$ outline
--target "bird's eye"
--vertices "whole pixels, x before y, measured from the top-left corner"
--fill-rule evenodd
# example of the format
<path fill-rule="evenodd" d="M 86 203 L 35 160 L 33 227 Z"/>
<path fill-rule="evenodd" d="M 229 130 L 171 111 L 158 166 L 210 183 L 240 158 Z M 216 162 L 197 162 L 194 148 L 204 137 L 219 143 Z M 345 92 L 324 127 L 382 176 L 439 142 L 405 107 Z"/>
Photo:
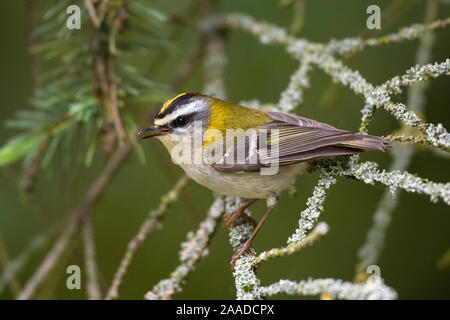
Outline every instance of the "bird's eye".
<path fill-rule="evenodd" d="M 186 123 L 187 121 L 185 117 L 179 116 L 181 117 L 177 117 L 174 121 L 174 125 L 177 127 L 182 127 L 187 124 Z"/>

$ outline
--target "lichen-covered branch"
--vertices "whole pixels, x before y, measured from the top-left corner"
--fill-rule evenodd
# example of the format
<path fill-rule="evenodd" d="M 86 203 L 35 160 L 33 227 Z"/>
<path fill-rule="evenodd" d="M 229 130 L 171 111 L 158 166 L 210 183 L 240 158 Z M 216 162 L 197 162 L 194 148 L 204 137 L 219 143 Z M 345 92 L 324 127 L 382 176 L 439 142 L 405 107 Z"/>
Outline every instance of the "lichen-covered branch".
<path fill-rule="evenodd" d="M 444 127 L 440 124 L 425 123 L 412 111 L 408 110 L 404 104 L 391 102 L 389 94 L 401 92 L 401 87 L 421 83 L 426 80 L 450 74 L 450 60 L 448 59 L 441 63 L 429 64 L 419 67 L 413 67 L 402 77 L 397 77 L 378 87 L 374 87 L 363 78 L 358 71 L 352 70 L 345 66 L 340 61 L 333 57 L 322 53 L 311 54 L 310 59 L 320 68 L 332 77 L 333 80 L 347 86 L 356 93 L 364 95 L 366 101 L 366 105 L 362 110 L 363 116 L 360 131 L 365 132 L 370 121 L 374 114 L 375 109 L 381 106 L 399 121 L 413 127 L 416 127 L 425 135 L 426 139 L 430 144 L 443 150 L 448 150 L 450 147 L 450 135 Z"/>
<path fill-rule="evenodd" d="M 430 23 L 420 24 L 415 24 L 411 26 L 401 28 L 400 30 L 394 33 L 376 38 L 371 38 L 365 39 L 359 38 L 349 38 L 338 40 L 331 40 L 327 45 L 327 49 L 330 54 L 338 53 L 336 54 L 346 55 L 353 54 L 366 48 L 401 42 L 409 40 L 419 39 L 426 36 L 432 32 L 432 31 L 444 28 L 450 25 L 450 17 L 442 20 L 437 20 Z"/>
<path fill-rule="evenodd" d="M 388 135 L 384 137 L 387 140 L 391 142 L 397 142 L 411 144 L 418 144 L 427 145 L 428 143 L 426 139 L 424 137 L 420 136 L 416 136 L 400 134 L 394 134 L 392 135 Z"/>
<path fill-rule="evenodd" d="M 278 104 L 280 110 L 287 113 L 292 112 L 303 102 L 303 89 L 309 88 L 309 74 L 311 70 L 311 67 L 308 59 L 303 59 L 298 69 L 294 73 L 291 77 L 287 88 L 281 94 L 280 100 Z"/>
<path fill-rule="evenodd" d="M 324 222 L 319 222 L 310 233 L 305 236 L 302 240 L 294 242 L 290 242 L 287 246 L 279 248 L 270 249 L 259 254 L 252 262 L 253 267 L 257 267 L 263 262 L 276 257 L 293 254 L 306 247 L 312 244 L 318 240 L 328 232 L 329 228 L 328 224 Z"/>
<path fill-rule="evenodd" d="M 368 277 L 365 271 L 368 266 L 376 263 L 384 242 L 387 229 L 390 224 L 393 211 L 397 206 L 399 202 L 399 197 L 398 195 L 394 197 L 388 189 L 383 194 L 378 204 L 373 217 L 373 224 L 367 234 L 365 242 L 358 252 L 359 262 L 357 266 L 357 271 L 356 278 L 357 282 L 363 281 Z M 414 152 L 414 146 L 406 145 L 408 146 L 395 146 L 392 151 L 393 157 L 393 162 L 390 169 L 392 171 L 396 170 L 401 171 L 406 170 L 409 165 L 412 156 Z"/>
<path fill-rule="evenodd" d="M 334 299 L 360 300 L 364 299 L 371 300 L 390 300 L 398 298 L 395 290 L 385 285 L 383 281 L 379 276 L 376 279 L 370 280 L 364 283 L 356 283 L 348 282 L 338 279 L 310 279 L 297 282 L 289 280 L 281 280 L 268 286 L 261 287 L 260 292 L 262 296 L 267 297 L 279 294 L 315 296 L 322 294 L 328 294 Z"/>
<path fill-rule="evenodd" d="M 377 38 L 370 38 L 366 39 L 358 38 L 347 38 L 338 40 L 333 39 L 327 44 L 321 44 L 313 43 L 303 39 L 300 40 L 306 49 L 318 49 L 326 51 L 328 55 L 340 54 L 345 55 L 351 54 L 362 50 L 367 47 L 372 47 L 411 40 L 418 39 L 430 32 L 435 30 L 444 28 L 450 25 L 450 17 L 442 20 L 438 20 L 428 24 L 415 24 L 411 26 L 401 28 L 398 32 Z M 286 46 L 291 45 L 296 41 L 295 37 L 290 35 L 282 28 L 269 23 L 257 21 L 251 17 L 240 13 L 233 13 L 225 17 L 223 23 L 232 28 L 244 30 L 257 37 L 264 44 L 277 44 Z"/>
<path fill-rule="evenodd" d="M 371 161 L 359 162 L 359 155 L 350 156 L 349 162 L 342 162 L 335 160 L 320 162 L 333 175 L 352 177 L 367 184 L 380 183 L 388 187 L 392 195 L 395 196 L 398 190 L 402 190 L 414 193 L 425 194 L 429 196 L 432 202 L 436 202 L 440 199 L 450 206 L 450 183 L 436 183 L 404 171 L 394 170 L 392 171 L 380 170 L 378 164 Z"/>
<path fill-rule="evenodd" d="M 304 1 L 297 1 L 296 13 L 290 33 L 279 27 L 242 14 L 233 14 L 222 17 L 216 15 L 216 2 L 201 0 L 195 2 L 201 19 L 196 30 L 200 36 L 200 47 L 182 66 L 173 84 L 177 85 L 190 74 L 194 65 L 203 58 L 205 84 L 203 92 L 226 99 L 226 91 L 224 79 L 226 60 L 224 29 L 241 29 L 256 37 L 264 44 L 277 44 L 285 47 L 286 51 L 299 62 L 299 67 L 292 75 L 277 104 L 262 104 L 256 100 L 245 104 L 253 107 L 293 112 L 303 101 L 304 90 L 309 89 L 311 72 L 315 67 L 321 70 L 335 82 L 343 85 L 364 98 L 360 132 L 366 133 L 377 109 L 383 109 L 400 122 L 402 130 L 387 136 L 388 140 L 412 144 L 419 143 L 448 152 L 450 148 L 450 133 L 440 124 L 427 123 L 422 119 L 424 98 L 424 82 L 438 77 L 450 75 L 450 59 L 430 64 L 432 32 L 450 25 L 450 18 L 437 20 L 437 1 L 428 2 L 425 24 L 415 24 L 388 35 L 375 38 L 356 37 L 317 43 L 294 36 L 303 24 Z M 255 257 L 248 253 L 237 259 L 233 273 L 237 299 L 261 299 L 279 294 L 319 295 L 325 293 L 336 299 L 394 299 L 398 295 L 393 289 L 385 285 L 381 277 L 370 277 L 363 283 L 352 283 L 337 279 L 310 279 L 299 281 L 282 280 L 263 287 L 255 269 L 270 259 L 295 253 L 318 240 L 329 231 L 326 222 L 319 222 L 328 190 L 336 181 L 337 176 L 351 177 L 367 184 L 381 183 L 389 188 L 383 196 L 374 217 L 374 223 L 359 254 L 361 275 L 366 267 L 377 260 L 392 213 L 398 202 L 398 190 L 429 195 L 433 202 L 441 200 L 450 205 L 450 183 L 437 183 L 419 177 L 405 171 L 414 152 L 414 146 L 398 147 L 393 148 L 393 163 L 389 171 L 383 170 L 374 162 L 360 162 L 358 156 L 346 157 L 317 162 L 320 178 L 300 215 L 298 227 L 288 239 L 286 246 L 264 251 Z M 55 265 L 77 230 L 83 225 L 88 298 L 101 299 L 95 259 L 95 245 L 89 211 L 106 186 L 112 175 L 131 151 L 133 142 L 129 140 L 119 112 L 121 84 L 129 80 L 121 74 L 115 37 L 128 23 L 129 13 L 146 8 L 138 2 L 133 3 L 84 0 L 89 14 L 89 48 L 92 66 L 94 96 L 103 108 L 102 121 L 104 125 L 104 149 L 111 151 L 115 148 L 116 134 L 112 132 L 114 127 L 124 143 L 110 159 L 106 168 L 86 193 L 82 201 L 69 216 L 66 226 L 42 262 L 32 275 L 19 295 L 19 299 L 30 299 Z M 208 247 L 222 213 L 234 210 L 242 203 L 243 199 L 217 197 L 205 218 L 195 232 L 189 232 L 186 241 L 181 244 L 180 263 L 167 279 L 161 280 L 144 296 L 148 299 L 168 299 L 182 290 L 187 278 L 200 260 L 208 254 Z M 340 60 L 342 55 L 350 55 L 365 49 L 420 38 L 417 63 L 403 75 L 394 77 L 380 85 L 371 84 L 358 70 L 354 70 Z M 185 175 L 162 200 L 157 208 L 151 211 L 135 236 L 129 243 L 105 299 L 117 298 L 119 289 L 135 253 L 151 231 L 156 228 L 169 205 L 176 201 L 187 180 Z M 248 239 L 254 229 L 246 220 L 237 220 L 230 230 L 229 241 L 234 249 Z M 23 265 L 23 260 L 20 265 L 8 265 L 0 278 L 0 292 Z M 38 154 L 28 171 L 27 184 L 31 185 L 42 155 Z M 410 89 L 407 104 L 392 101 L 392 96 L 399 94 L 405 88 Z M 39 134 L 39 144 L 46 147 L 47 134 Z M 413 136 L 413 130 L 420 132 Z"/>
<path fill-rule="evenodd" d="M 450 62 L 448 58 L 445 62 L 413 67 L 403 77 L 396 77 L 380 86 L 376 87 L 366 81 L 359 72 L 346 67 L 342 62 L 335 58 L 326 45 L 313 43 L 303 39 L 296 39 L 288 34 L 284 29 L 264 22 L 258 22 L 248 16 L 240 14 L 231 14 L 224 19 L 225 23 L 231 27 L 244 30 L 258 37 L 263 44 L 279 44 L 285 46 L 288 53 L 301 61 L 305 60 L 321 69 L 332 77 L 333 81 L 343 84 L 358 94 L 362 94 L 366 100 L 366 106 L 362 109 L 363 116 L 360 131 L 365 132 L 376 108 L 382 106 L 397 119 L 409 125 L 419 128 L 426 136 L 427 141 L 434 146 L 446 150 L 450 147 L 450 135 L 440 123 L 436 125 L 422 122 L 414 112 L 408 111 L 404 105 L 392 103 L 389 94 L 401 92 L 401 86 L 408 86 L 444 75 L 450 75 Z M 394 36 L 389 36 L 388 39 L 395 41 L 416 39 L 430 31 L 440 27 L 444 27 L 450 24 L 450 19 L 446 19 L 442 22 L 438 22 L 425 26 L 416 25 L 402 30 Z M 349 41 L 345 40 L 344 44 L 349 47 Z M 331 46 L 336 48 L 336 42 L 332 42 Z M 375 43 L 382 44 L 380 40 Z M 287 108 L 292 108 L 289 103 Z M 292 86 L 296 85 L 293 80 Z M 369 39 L 365 41 L 371 43 Z"/>
<path fill-rule="evenodd" d="M 118 299 L 118 289 L 121 284 L 135 253 L 148 236 L 150 232 L 161 226 L 160 222 L 165 212 L 171 204 L 178 200 L 179 194 L 186 185 L 189 178 L 185 174 L 174 186 L 167 194 L 162 197 L 158 208 L 150 211 L 146 220 L 141 225 L 138 232 L 128 244 L 127 249 L 114 276 L 111 286 L 108 291 L 106 296 L 106 300 L 114 299 Z"/>
<path fill-rule="evenodd" d="M 394 197 L 390 194 L 389 190 L 385 190 L 378 204 L 373 217 L 373 223 L 367 234 L 365 242 L 358 251 L 359 262 L 357 267 L 355 280 L 359 282 L 366 280 L 367 274 L 365 271 L 368 266 L 376 263 L 384 245 L 387 229 L 390 224 L 394 210 L 399 206 L 399 196 Z M 398 170 L 402 171 L 407 169 L 415 152 L 416 148 L 411 145 L 402 145 L 394 144 L 393 148 L 391 152 L 393 160 L 389 171 Z M 412 110 L 424 115 L 425 105 L 425 93 L 426 85 L 422 83 L 409 88 L 408 93 L 407 105 L 410 105 Z M 416 61 L 418 65 L 424 65 L 430 61 L 431 57 L 431 52 L 434 40 L 434 34 L 429 32 L 420 39 L 418 49 L 416 55 Z M 386 137 L 391 141 L 426 144 L 426 140 L 421 136 L 394 135 Z M 424 23 L 429 23 L 433 21 L 437 18 L 439 4 L 435 1 L 429 1 L 426 6 L 425 19 Z M 403 131 L 409 130 L 404 123 L 401 127 Z M 410 81 L 402 77 L 401 82 Z"/>
<path fill-rule="evenodd" d="M 307 208 L 301 212 L 300 216 L 299 225 L 295 232 L 290 236 L 288 240 L 288 244 L 292 244 L 302 242 L 305 238 L 307 234 L 317 223 L 320 214 L 323 210 L 323 206 L 326 196 L 326 192 L 332 185 L 336 183 L 335 177 L 331 174 L 327 172 L 322 172 L 320 179 L 318 183 L 314 189 L 313 194 L 307 201 Z"/>
<path fill-rule="evenodd" d="M 209 252 L 208 247 L 210 240 L 217 227 L 217 223 L 224 211 L 224 205 L 222 197 L 217 197 L 208 212 L 207 216 L 200 224 L 199 228 L 195 232 L 189 232 L 187 236 L 187 240 L 181 244 L 180 259 L 180 265 L 171 273 L 169 278 L 161 280 L 154 286 L 152 290 L 146 293 L 145 298 L 149 300 L 170 299 L 173 294 L 180 292 L 190 272 L 194 270 L 196 265 L 203 257 L 207 256 Z"/>
<path fill-rule="evenodd" d="M 440 122 L 436 125 L 429 123 L 425 123 L 421 121 L 417 114 L 412 111 L 408 111 L 405 105 L 400 103 L 396 104 L 390 103 L 385 103 L 385 109 L 390 113 L 397 119 L 412 127 L 416 127 L 425 135 L 426 141 L 435 147 L 439 148 L 447 152 L 450 148 L 450 135 Z"/>
<path fill-rule="evenodd" d="M 237 300 L 257 300 L 262 298 L 259 292 L 260 286 L 260 281 L 256 274 L 253 264 L 254 255 L 248 254 L 244 254 L 236 261 L 233 273 L 234 281 L 235 279 L 236 295 Z M 244 220 L 240 220 L 231 227 L 229 234 L 229 241 L 233 249 L 236 250 L 240 244 L 244 243 L 250 236 L 255 228 L 251 223 Z M 226 198 L 225 212 L 232 212 L 244 204 L 242 199 L 231 197 Z M 250 215 L 251 214 L 250 210 L 246 209 L 245 214 Z M 254 253 L 253 249 L 250 250 Z"/>
<path fill-rule="evenodd" d="M 302 101 L 302 91 L 309 86 L 308 74 L 313 65 L 322 70 L 336 82 L 348 87 L 365 98 L 365 103 L 360 131 L 365 133 L 376 109 L 382 107 L 402 123 L 420 130 L 423 136 L 410 137 L 403 134 L 388 135 L 391 140 L 406 142 L 423 143 L 448 151 L 450 140 L 449 134 L 441 124 L 436 125 L 424 122 L 414 113 L 412 103 L 421 103 L 416 99 L 409 99 L 410 111 L 402 104 L 392 102 L 390 96 L 401 92 L 402 87 L 411 86 L 444 75 L 449 75 L 449 59 L 441 63 L 427 64 L 425 59 L 418 59 L 419 66 L 413 67 L 402 76 L 394 78 L 379 86 L 372 85 L 356 70 L 352 70 L 335 57 L 336 54 L 347 55 L 365 49 L 363 48 L 416 39 L 429 43 L 431 31 L 448 26 L 450 22 L 449 18 L 439 21 L 426 20 L 425 24 L 402 28 L 396 33 L 381 37 L 368 39 L 350 38 L 339 40 L 332 40 L 327 44 L 313 43 L 304 39 L 297 39 L 287 33 L 284 29 L 268 23 L 255 21 L 252 17 L 241 14 L 232 14 L 224 17 L 222 23 L 231 28 L 243 30 L 255 36 L 264 44 L 277 44 L 286 47 L 287 52 L 300 61 L 300 67 L 293 75 L 276 108 L 286 112 L 292 112 Z M 336 175 L 349 176 L 369 184 L 376 182 L 386 185 L 392 194 L 386 194 L 382 202 L 384 209 L 390 210 L 389 206 L 395 206 L 392 196 L 400 189 L 410 192 L 428 194 L 433 202 L 442 199 L 445 203 L 450 204 L 450 184 L 432 182 L 398 169 L 407 166 L 412 147 L 401 149 L 404 153 L 396 158 L 391 171 L 380 170 L 375 162 L 358 162 L 358 156 L 354 156 L 347 161 L 333 165 L 322 164 L 319 168 L 326 169 L 307 204 L 308 208 L 302 212 L 299 227 L 289 239 L 287 247 L 269 250 L 252 260 L 248 254 L 237 261 L 234 273 L 238 299 L 259 299 L 263 297 L 266 288 L 274 289 L 278 292 L 294 291 L 305 294 L 301 286 L 296 283 L 278 283 L 271 287 L 260 287 L 260 281 L 257 277 L 253 268 L 270 257 L 280 256 L 293 251 L 294 246 L 300 248 L 310 239 L 314 239 L 321 233 L 316 232 L 320 224 L 311 232 L 307 234 L 316 224 L 323 205 L 327 189 L 336 182 Z M 396 297 L 396 293 L 389 288 L 376 288 L 373 295 L 366 290 L 365 284 L 346 283 L 345 287 L 356 295 L 350 297 L 345 294 L 329 293 L 336 289 L 328 287 L 322 290 L 315 290 L 316 294 L 326 293 L 343 298 L 371 297 L 391 299 Z M 234 247 L 243 241 L 250 235 L 252 228 L 250 224 L 240 224 L 230 231 L 230 241 Z M 337 282 L 332 279 L 319 279 L 318 284 Z M 259 108 L 263 106 L 257 101 L 251 101 L 250 106 Z M 379 225 L 383 227 L 390 221 L 380 219 Z M 429 55 L 423 49 L 420 54 L 423 58 Z M 337 280 L 338 286 L 343 283 Z"/>

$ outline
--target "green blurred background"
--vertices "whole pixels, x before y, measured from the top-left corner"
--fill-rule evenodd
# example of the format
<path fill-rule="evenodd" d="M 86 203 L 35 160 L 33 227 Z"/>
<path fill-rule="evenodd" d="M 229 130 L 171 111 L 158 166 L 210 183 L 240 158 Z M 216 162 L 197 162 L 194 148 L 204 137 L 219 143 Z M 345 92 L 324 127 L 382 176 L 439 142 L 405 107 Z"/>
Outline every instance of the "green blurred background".
<path fill-rule="evenodd" d="M 438 268 L 438 262 L 450 246 L 450 210 L 442 201 L 432 204 L 426 196 L 401 192 L 400 205 L 395 211 L 378 265 L 387 284 L 397 290 L 401 299 L 450 299 L 450 266 Z M 115 176 L 93 209 L 97 259 L 103 291 L 107 289 L 130 240 L 136 233 L 149 210 L 157 207 L 161 198 L 183 172 L 171 163 L 170 157 L 158 141 L 143 141 L 147 164 L 142 166 L 134 152 Z M 337 278 L 352 281 L 357 261 L 357 250 L 364 242 L 372 221 L 372 215 L 384 190 L 381 185 L 369 186 L 359 182 L 341 178 L 328 194 L 324 214 L 320 217 L 330 225 L 330 232 L 319 242 L 295 255 L 276 259 L 265 264 L 257 271 L 264 285 L 280 279 Z M 27 205 L 18 186 L 20 163 L 0 169 L 0 234 L 11 259 L 20 254 L 36 234 L 45 232 L 77 205 L 84 192 L 106 163 L 107 156 L 98 152 L 92 166 L 87 168 L 80 164 L 65 168 L 57 164 L 50 170 L 39 173 L 35 190 L 39 205 Z M 154 231 L 139 249 L 120 289 L 120 299 L 139 299 L 161 279 L 167 277 L 178 264 L 178 252 L 187 232 L 197 228 L 213 199 L 211 192 L 190 181 L 183 198 L 167 210 L 162 229 Z M 248 34 L 233 31 L 228 34 L 226 80 L 228 100 L 234 102 L 256 98 L 263 102 L 276 102 L 298 64 L 279 47 L 262 45 Z M 0 119 L 2 123 L 13 116 L 15 111 L 28 108 L 32 90 L 25 24 L 25 1 L 0 1 L 0 32 L 3 46 L 0 52 Z M 367 5 L 378 4 L 383 10 L 395 1 L 329 0 L 306 1 L 305 25 L 300 36 L 319 42 L 362 34 L 365 30 Z M 197 299 L 235 298 L 234 281 L 229 269 L 229 260 L 232 254 L 226 233 L 219 227 L 210 246 L 210 253 L 190 276 L 182 292 L 174 298 Z M 348 130 L 358 130 L 363 99 L 340 85 L 335 85 L 338 93 L 335 103 L 330 104 L 325 94 L 335 87 L 322 71 L 313 70 L 311 80 L 311 88 L 305 91 L 305 100 L 298 113 Z M 277 209 L 262 229 L 254 244 L 258 251 L 282 245 L 293 231 L 317 178 L 317 174 L 307 174 L 297 179 L 295 198 L 283 193 Z M 378 84 L 414 66 L 417 41 L 367 49 L 351 62 L 370 83 Z M 71 264 L 83 265 L 82 241 L 78 234 L 72 241 L 68 250 L 38 291 L 36 298 L 85 299 L 84 290 L 67 290 L 65 268 Z M 291 8 L 282 8 L 276 0 L 223 0 L 219 7 L 219 13 L 244 12 L 258 19 L 289 28 L 292 14 Z M 431 82 L 426 94 L 426 117 L 428 121 L 450 127 L 450 78 L 442 77 Z M 447 182 L 450 177 L 447 159 L 422 149 L 415 155 L 408 171 L 438 182 Z M 152 80 L 164 83 L 192 49 L 197 36 L 186 27 L 174 41 L 175 46 L 158 72 L 149 72 Z M 423 21 L 426 1 L 413 1 L 395 20 L 382 30 L 381 34 L 393 33 L 400 27 Z M 450 28 L 437 31 L 432 60 L 442 61 L 450 56 Z M 389 134 L 398 128 L 398 123 L 380 109 L 369 131 L 373 134 Z M 168 13 L 178 13 L 187 17 L 188 0 L 162 0 L 154 2 L 156 7 Z M 19 276 L 19 283 L 25 283 L 51 246 L 34 255 Z M 181 91 L 202 91 L 202 69 L 198 68 Z M 379 162 L 382 168 L 389 168 L 391 155 L 367 152 L 361 158 Z M 0 146 L 18 132 L 1 126 Z M 150 66 L 156 53 L 151 52 L 136 63 L 144 69 Z M 261 200 L 253 208 L 253 213 L 259 220 L 266 206 Z M 441 5 L 440 18 L 450 16 L 450 5 Z M 0 296 L 3 300 L 14 297 L 6 289 Z M 404 103 L 406 94 L 396 98 Z M 145 107 L 135 112 L 144 115 Z"/>

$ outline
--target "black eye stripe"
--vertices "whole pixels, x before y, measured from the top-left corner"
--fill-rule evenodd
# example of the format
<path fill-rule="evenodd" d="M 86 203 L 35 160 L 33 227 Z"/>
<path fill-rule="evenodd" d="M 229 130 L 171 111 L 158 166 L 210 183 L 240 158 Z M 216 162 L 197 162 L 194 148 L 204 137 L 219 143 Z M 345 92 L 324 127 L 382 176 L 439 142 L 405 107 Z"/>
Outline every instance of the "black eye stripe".
<path fill-rule="evenodd" d="M 171 113 L 176 110 L 178 106 L 188 103 L 191 98 L 195 96 L 199 96 L 201 94 L 194 92 L 189 92 L 179 97 L 170 103 L 170 104 L 162 113 L 158 113 L 155 117 L 156 119 L 160 119 Z"/>

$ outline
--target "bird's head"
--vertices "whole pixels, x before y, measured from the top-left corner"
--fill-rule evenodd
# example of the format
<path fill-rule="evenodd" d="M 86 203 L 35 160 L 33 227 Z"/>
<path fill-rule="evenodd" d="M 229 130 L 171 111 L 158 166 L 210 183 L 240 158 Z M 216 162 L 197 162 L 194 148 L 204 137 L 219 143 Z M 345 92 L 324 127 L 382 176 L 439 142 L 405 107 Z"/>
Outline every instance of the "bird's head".
<path fill-rule="evenodd" d="M 138 132 L 138 136 L 143 139 L 153 137 L 166 138 L 170 138 L 175 135 L 179 137 L 190 135 L 192 137 L 194 133 L 194 126 L 196 125 L 201 127 L 202 131 L 208 126 L 210 115 L 210 97 L 193 92 L 189 92 L 180 94 L 173 98 L 165 102 L 155 117 L 153 126 Z"/>
<path fill-rule="evenodd" d="M 269 119 L 265 113 L 261 111 L 234 104 L 212 97 L 193 92 L 189 92 L 180 94 L 164 103 L 160 110 L 155 117 L 153 126 L 138 132 L 138 136 L 143 139 L 154 137 L 158 137 L 165 144 L 170 141 L 174 142 L 186 137 L 203 139 L 203 146 L 208 144 L 216 139 L 218 135 L 225 137 L 227 129 L 247 129 L 256 127 L 265 123 Z"/>

